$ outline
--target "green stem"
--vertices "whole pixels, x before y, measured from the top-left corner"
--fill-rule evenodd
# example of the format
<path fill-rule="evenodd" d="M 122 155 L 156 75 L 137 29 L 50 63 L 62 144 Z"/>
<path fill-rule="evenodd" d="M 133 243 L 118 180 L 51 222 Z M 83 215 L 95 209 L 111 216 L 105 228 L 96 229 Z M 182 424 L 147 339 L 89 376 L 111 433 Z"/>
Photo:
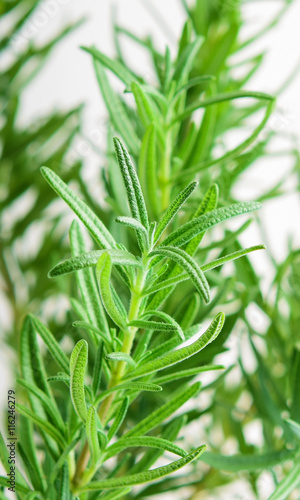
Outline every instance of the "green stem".
<path fill-rule="evenodd" d="M 138 317 L 140 307 L 143 296 L 143 288 L 148 268 L 147 263 L 147 257 L 145 257 L 145 267 L 138 272 L 134 289 L 132 290 L 130 306 L 128 316 L 128 323 Z M 94 465 L 87 471 L 88 462 L 90 457 L 90 453 L 88 443 L 86 442 L 80 455 L 77 464 L 76 471 L 74 477 L 74 484 L 75 488 L 85 484 L 92 478 L 98 467 Z M 99 409 L 98 415 L 104 427 L 107 422 L 111 407 L 117 393 L 112 393 L 103 401 Z M 130 355 L 137 328 L 129 326 L 124 332 L 124 337 L 121 352 Z M 113 370 L 108 388 L 112 388 L 119 384 L 124 374 L 126 367 L 126 362 L 122 361 L 117 362 L 114 370 Z"/>

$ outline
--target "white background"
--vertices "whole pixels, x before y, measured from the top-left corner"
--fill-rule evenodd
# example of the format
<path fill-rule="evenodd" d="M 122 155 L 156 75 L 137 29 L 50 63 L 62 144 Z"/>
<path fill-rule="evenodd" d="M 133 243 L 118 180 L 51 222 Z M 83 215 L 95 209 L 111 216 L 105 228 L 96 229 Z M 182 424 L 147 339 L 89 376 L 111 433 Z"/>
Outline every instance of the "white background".
<path fill-rule="evenodd" d="M 88 179 L 99 178 L 98 172 L 101 162 L 91 151 L 89 144 L 95 130 L 100 131 L 97 137 L 97 146 L 103 149 L 105 145 L 105 127 L 106 113 L 95 78 L 90 55 L 80 50 L 79 45 L 95 45 L 102 51 L 109 55 L 114 55 L 112 40 L 112 6 L 116 7 L 118 23 L 141 36 L 151 33 L 158 47 L 162 49 L 168 43 L 173 52 L 185 18 L 185 14 L 178 0 L 120 0 L 116 1 L 48 0 L 43 3 L 30 23 L 14 41 L 14 50 L 18 51 L 26 44 L 29 37 L 38 42 L 43 41 L 52 34 L 59 31 L 62 26 L 83 16 L 87 17 L 86 22 L 78 29 L 59 44 L 40 73 L 24 93 L 21 103 L 20 125 L 25 126 L 37 117 L 54 109 L 67 109 L 83 102 L 86 106 L 84 117 L 84 136 L 77 144 L 75 154 L 82 154 L 86 162 L 85 177 Z M 300 36 L 299 32 L 300 10 L 300 0 L 295 0 L 280 24 L 257 44 L 257 51 L 264 48 L 268 53 L 263 67 L 247 87 L 248 89 L 274 93 L 291 72 L 299 59 Z M 263 219 L 267 228 L 265 239 L 269 241 L 278 259 L 282 259 L 286 254 L 287 237 L 292 234 L 296 246 L 300 244 L 299 223 L 300 218 L 299 201 L 296 195 L 290 193 L 280 199 L 266 203 L 262 211 Z M 299 137 L 300 133 L 300 80 L 299 75 L 283 95 L 279 97 L 277 110 L 273 122 L 273 127 L 281 128 L 285 132 L 292 132 Z M 281 159 L 255 168 L 242 181 L 239 186 L 239 196 L 243 198 L 259 196 L 262 187 L 274 185 L 285 173 L 289 167 L 288 161 Z M 260 1 L 246 3 L 245 11 L 247 18 L 247 33 L 254 32 L 270 20 L 272 12 L 276 12 L 281 2 L 277 0 Z M 151 78 L 151 67 L 143 52 L 134 50 L 126 45 L 128 58 L 132 65 Z M 6 406 L 6 389 L 9 384 L 9 354 L 1 350 L 1 375 L 2 385 L 1 404 Z M 255 260 L 261 273 L 266 272 L 264 257 Z M 160 13 L 164 21 L 160 25 L 154 18 L 155 10 Z M 247 234 L 249 239 L 249 244 L 253 244 L 253 236 L 259 236 L 250 230 Z M 293 190 L 293 178 L 289 183 L 289 189 Z M 250 492 L 247 500 L 251 499 Z"/>

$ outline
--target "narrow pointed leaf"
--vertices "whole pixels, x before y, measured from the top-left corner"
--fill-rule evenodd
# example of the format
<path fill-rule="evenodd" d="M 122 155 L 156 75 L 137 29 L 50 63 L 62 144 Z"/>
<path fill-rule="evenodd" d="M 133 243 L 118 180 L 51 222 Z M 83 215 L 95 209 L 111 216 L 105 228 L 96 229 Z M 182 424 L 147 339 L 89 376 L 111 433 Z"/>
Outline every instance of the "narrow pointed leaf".
<path fill-rule="evenodd" d="M 92 384 L 94 396 L 98 393 L 100 387 L 103 358 L 103 345 L 105 345 L 101 342 L 99 342 L 96 354 L 96 357 L 93 372 L 93 386 Z"/>
<path fill-rule="evenodd" d="M 64 439 L 62 434 L 51 424 L 45 420 L 36 415 L 30 410 L 24 406 L 20 404 L 16 403 L 16 410 L 22 415 L 26 418 L 30 419 L 40 430 L 44 432 L 57 442 L 61 447 L 64 443 Z"/>
<path fill-rule="evenodd" d="M 266 248 L 264 245 L 255 245 L 257 246 L 250 247 L 246 249 L 240 250 L 210 262 L 202 266 L 201 267 L 202 271 L 205 272 L 220 266 L 228 262 L 230 262 L 234 260 L 244 256 L 254 251 L 258 250 L 262 250 Z"/>
<path fill-rule="evenodd" d="M 105 333 L 101 332 L 98 328 L 83 321 L 74 321 L 72 325 L 73 327 L 78 328 L 84 329 L 88 331 L 90 331 L 96 334 L 96 339 L 97 337 L 96 343 L 98 343 L 98 337 L 100 337 L 103 342 L 109 346 L 110 346 L 110 342 Z"/>
<path fill-rule="evenodd" d="M 141 265 L 140 263 L 131 253 L 115 249 L 110 250 L 101 250 L 88 252 L 66 260 L 60 263 L 50 270 L 48 274 L 48 278 L 52 278 L 70 273 L 89 267 L 92 267 L 96 265 L 99 259 L 104 253 L 108 253 L 111 258 L 112 264 L 116 264 L 140 267 Z"/>
<path fill-rule="evenodd" d="M 239 215 L 246 214 L 261 208 L 261 204 L 256 202 L 241 202 L 229 206 L 216 209 L 189 221 L 169 235 L 163 242 L 164 246 L 171 245 L 181 246 L 188 242 L 193 238 L 203 232 L 220 223 Z"/>
<path fill-rule="evenodd" d="M 122 361 L 126 363 L 131 366 L 135 366 L 136 364 L 131 356 L 125 353 L 121 352 L 112 352 L 106 355 L 106 359 L 114 361 Z"/>
<path fill-rule="evenodd" d="M 295 492 L 300 483 L 300 463 L 298 460 L 292 468 L 282 481 L 278 484 L 275 490 L 269 498 L 268 500 L 286 500 L 291 493 Z"/>
<path fill-rule="evenodd" d="M 202 350 L 205 346 L 214 341 L 221 331 L 223 326 L 225 317 L 223 313 L 219 313 L 214 319 L 206 331 L 194 343 L 180 349 L 167 354 L 160 358 L 149 362 L 142 365 L 123 378 L 127 380 L 150 374 L 166 368 L 185 360 Z"/>
<path fill-rule="evenodd" d="M 160 331 L 177 332 L 178 331 L 177 327 L 172 324 L 146 320 L 139 319 L 141 320 L 134 320 L 129 323 L 130 326 L 132 326 L 143 329 L 147 329 L 151 330 Z"/>
<path fill-rule="evenodd" d="M 123 401 L 115 418 L 108 432 L 107 437 L 108 437 L 108 441 L 110 441 L 114 435 L 118 432 L 118 430 L 122 424 L 126 416 L 129 405 L 129 398 L 126 396 Z"/>
<path fill-rule="evenodd" d="M 155 382 L 159 384 L 166 384 L 183 378 L 192 377 L 201 373 L 208 371 L 223 369 L 224 369 L 224 366 L 220 365 L 204 365 L 202 366 L 184 370 L 167 375 L 156 378 L 155 377 Z"/>
<path fill-rule="evenodd" d="M 142 123 L 146 129 L 149 123 L 156 122 L 159 115 L 159 112 L 156 106 L 151 99 L 144 90 L 142 86 L 135 82 L 134 81 L 131 85 L 132 90 L 135 100 L 137 107 L 138 113 Z"/>
<path fill-rule="evenodd" d="M 32 315 L 29 316 L 37 332 L 45 344 L 47 348 L 51 354 L 53 358 L 66 374 L 69 372 L 69 364 L 68 359 L 56 340 L 52 334 L 39 319 Z"/>
<path fill-rule="evenodd" d="M 171 325 L 175 327 L 178 334 L 183 341 L 185 340 L 184 334 L 180 325 L 169 315 L 161 311 L 151 310 L 147 310 L 142 316 L 142 318 L 150 316 L 156 316 L 162 319 Z"/>
<path fill-rule="evenodd" d="M 41 167 L 41 171 L 44 177 L 53 189 L 69 206 L 79 218 L 86 227 L 97 243 L 99 244 L 100 248 L 108 248 L 115 247 L 116 243 L 108 230 L 96 215 L 92 211 L 52 170 L 46 167 Z"/>
<path fill-rule="evenodd" d="M 155 219 L 159 211 L 158 206 L 158 201 L 157 162 L 156 154 L 157 146 L 157 133 L 154 125 L 150 124 L 147 129 L 142 142 L 138 165 L 139 177 L 141 182 L 141 186 L 147 200 L 149 210 L 153 215 Z"/>
<path fill-rule="evenodd" d="M 95 408 L 91 405 L 87 412 L 86 423 L 86 430 L 87 438 L 91 455 L 92 461 L 95 464 L 98 460 L 100 456 L 100 451 L 97 432 L 97 417 Z"/>
<path fill-rule="evenodd" d="M 130 72 L 123 64 L 116 60 L 111 59 L 94 47 L 88 47 L 82 46 L 81 49 L 90 54 L 97 60 L 101 63 L 108 69 L 112 71 L 116 76 L 126 84 L 126 86 L 130 86 L 132 82 L 136 80 L 136 78 L 133 73 Z"/>
<path fill-rule="evenodd" d="M 177 64 L 173 77 L 174 80 L 177 81 L 177 88 L 179 88 L 185 83 L 192 68 L 193 63 L 195 58 L 196 57 L 203 42 L 203 37 L 197 37 L 194 41 L 186 46 L 181 55 Z"/>
<path fill-rule="evenodd" d="M 97 491 L 97 490 L 117 488 L 128 486 L 132 486 L 156 480 L 180 469 L 199 457 L 205 451 L 206 447 L 205 445 L 199 447 L 193 452 L 178 460 L 167 465 L 148 471 L 126 476 L 98 481 L 93 481 L 86 486 L 79 489 L 80 492 Z"/>
<path fill-rule="evenodd" d="M 75 346 L 72 352 L 70 360 L 70 385 L 71 397 L 73 404 L 75 410 L 79 417 L 85 422 L 87 415 L 87 410 L 85 396 L 85 386 L 84 382 L 85 374 L 88 358 L 88 345 L 86 341 L 82 339 Z"/>
<path fill-rule="evenodd" d="M 125 449 L 134 447 L 145 447 L 156 448 L 173 453 L 182 457 L 186 456 L 187 454 L 183 449 L 173 443 L 169 441 L 164 439 L 151 436 L 137 436 L 124 439 L 120 439 L 115 443 L 105 450 L 106 459 L 111 457 L 119 453 Z"/>
<path fill-rule="evenodd" d="M 133 218 L 125 217 L 118 217 L 114 220 L 119 223 L 133 229 L 137 232 L 140 233 L 141 237 L 147 242 L 148 238 L 148 233 L 144 226 L 137 220 Z M 137 264 L 136 264 L 137 266 L 140 262 L 135 259 Z"/>
<path fill-rule="evenodd" d="M 208 303 L 210 300 L 210 292 L 208 283 L 201 268 L 197 264 L 192 257 L 187 254 L 184 250 L 171 246 L 165 246 L 155 249 L 157 250 L 152 251 L 150 255 L 160 255 L 164 257 L 169 258 L 177 263 L 189 276 L 197 290 L 202 297 L 205 303 Z"/>
<path fill-rule="evenodd" d="M 110 394 L 114 392 L 127 390 L 125 391 L 136 392 L 145 391 L 154 392 L 158 392 L 162 391 L 162 387 L 158 385 L 153 383 L 141 382 L 125 382 L 115 386 L 104 391 L 98 395 L 95 401 L 95 406 L 99 406 L 97 405 Z M 120 361 L 124 361 L 128 359 L 123 355 Z"/>
<path fill-rule="evenodd" d="M 127 437 L 144 435 L 159 425 L 163 422 L 182 406 L 191 398 L 198 394 L 201 386 L 200 382 L 197 382 L 191 386 L 187 388 L 186 387 L 178 393 L 170 400 L 155 411 L 153 412 L 136 425 L 122 437 L 122 439 Z"/>
<path fill-rule="evenodd" d="M 154 243 L 158 241 L 161 235 L 179 211 L 186 201 L 191 195 L 197 186 L 199 182 L 192 182 L 181 192 L 167 210 L 159 223 L 155 232 Z"/>
<path fill-rule="evenodd" d="M 115 301 L 111 289 L 110 280 L 112 265 L 111 259 L 109 253 L 104 253 L 99 259 L 96 267 L 96 271 L 97 277 L 99 284 L 102 301 L 105 308 L 108 314 L 115 323 L 117 325 L 122 329 L 126 328 L 127 318 L 120 313 L 120 310 Z"/>

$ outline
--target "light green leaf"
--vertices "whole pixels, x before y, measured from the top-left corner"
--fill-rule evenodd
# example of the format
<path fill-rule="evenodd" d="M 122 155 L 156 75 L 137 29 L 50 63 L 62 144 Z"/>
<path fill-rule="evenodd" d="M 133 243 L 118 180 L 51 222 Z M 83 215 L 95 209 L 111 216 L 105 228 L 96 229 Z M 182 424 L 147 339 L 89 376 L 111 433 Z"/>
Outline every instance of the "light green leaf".
<path fill-rule="evenodd" d="M 174 201 L 167 210 L 159 223 L 155 232 L 154 243 L 157 242 L 164 231 L 170 223 L 186 201 L 191 195 L 197 186 L 199 182 L 192 182 L 178 195 Z"/>
<path fill-rule="evenodd" d="M 135 367 L 136 365 L 136 364 L 131 356 L 123 352 L 119 351 L 120 352 L 113 352 L 109 353 L 106 355 L 106 359 L 114 361 L 122 361 L 126 363 L 131 366 Z"/>
<path fill-rule="evenodd" d="M 86 420 L 87 414 L 87 410 L 85 398 L 85 386 L 84 382 L 85 374 L 88 358 L 88 343 L 83 339 L 78 341 L 73 350 L 71 355 L 70 362 L 70 385 L 71 397 L 75 411 L 84 423 Z"/>
<path fill-rule="evenodd" d="M 93 386 L 92 384 L 94 396 L 95 395 L 97 394 L 100 387 L 103 358 L 103 345 L 105 345 L 101 342 L 99 342 L 97 350 L 96 355 L 93 372 Z"/>
<path fill-rule="evenodd" d="M 201 268 L 197 264 L 192 257 L 183 250 L 179 248 L 172 246 L 160 246 L 160 247 L 151 252 L 149 256 L 160 255 L 164 257 L 169 258 L 177 263 L 189 276 L 197 290 L 202 297 L 205 303 L 208 303 L 210 300 L 210 292 L 208 283 Z"/>
<path fill-rule="evenodd" d="M 160 282 L 152 286 L 148 289 L 146 288 L 143 293 L 146 296 L 166 288 L 169 288 L 170 286 L 174 286 L 180 283 L 189 279 L 189 275 L 187 273 L 183 273 L 178 275 Z"/>
<path fill-rule="evenodd" d="M 44 177 L 52 188 L 69 206 L 75 213 L 86 227 L 92 236 L 101 248 L 108 248 L 115 247 L 116 243 L 108 230 L 96 215 L 92 211 L 52 170 L 46 167 L 41 167 L 41 171 Z"/>
<path fill-rule="evenodd" d="M 175 396 L 166 403 L 146 417 L 123 436 L 122 439 L 133 436 L 140 436 L 145 434 L 159 425 L 163 422 L 182 406 L 191 398 L 198 394 L 200 390 L 201 385 L 198 381 L 195 384 L 176 393 Z"/>
<path fill-rule="evenodd" d="M 115 500 L 126 497 L 127 494 L 130 493 L 131 489 L 131 487 L 127 487 L 125 488 L 124 488 L 112 491 L 107 493 L 103 495 L 101 495 L 101 500 Z"/>
<path fill-rule="evenodd" d="M 186 46 L 181 55 L 175 69 L 174 73 L 173 78 L 177 83 L 177 90 L 185 83 L 192 68 L 195 59 L 203 42 L 204 38 L 198 36 L 194 41 Z"/>
<path fill-rule="evenodd" d="M 184 334 L 180 325 L 169 315 L 161 311 L 152 310 L 148 310 L 140 317 L 142 318 L 150 316 L 157 316 L 157 317 L 162 319 L 167 323 L 168 323 L 174 327 L 175 327 L 178 334 L 180 338 L 184 341 L 185 339 Z"/>
<path fill-rule="evenodd" d="M 70 386 L 70 377 L 66 375 L 58 375 L 54 376 L 48 377 L 48 382 L 63 382 Z"/>
<path fill-rule="evenodd" d="M 41 338 L 45 344 L 47 348 L 56 362 L 62 369 L 65 373 L 69 373 L 69 364 L 67 356 L 65 354 L 52 334 L 38 318 L 30 314 L 29 316 L 32 322 L 34 327 Z"/>
<path fill-rule="evenodd" d="M 100 337 L 107 346 L 111 346 L 110 340 L 108 339 L 106 334 L 102 332 L 96 327 L 90 324 L 83 321 L 77 321 L 73 322 L 72 326 L 76 328 L 79 328 L 94 332 L 97 336 L 98 337 Z M 97 339 L 96 343 L 98 343 L 98 339 L 99 340 L 97 337 Z"/>
<path fill-rule="evenodd" d="M 70 487 L 69 470 L 68 463 L 69 462 L 65 461 L 60 472 L 60 480 L 59 484 L 58 495 L 59 499 L 64 500 L 70 500 Z"/>
<path fill-rule="evenodd" d="M 300 424 L 291 419 L 285 419 L 284 421 L 286 422 L 291 430 L 295 436 L 300 439 Z"/>
<path fill-rule="evenodd" d="M 257 246 L 248 247 L 250 248 L 240 250 L 210 262 L 202 266 L 201 267 L 202 271 L 205 272 L 220 266 L 228 262 L 230 262 L 234 260 L 244 256 L 254 251 L 258 250 L 262 250 L 266 248 L 264 245 L 255 245 Z"/>
<path fill-rule="evenodd" d="M 131 211 L 132 217 L 140 221 L 145 228 L 149 231 L 149 224 L 146 206 L 138 177 L 129 155 L 125 147 L 118 138 L 114 138 L 114 143 L 119 165 L 127 191 L 128 199 Z"/>
<path fill-rule="evenodd" d="M 219 313 L 214 319 L 206 331 L 194 343 L 175 351 L 169 353 L 160 358 L 141 365 L 132 372 L 128 373 L 124 378 L 124 380 L 128 380 L 153 373 L 171 366 L 180 362 L 192 356 L 200 351 L 210 343 L 214 341 L 221 331 L 223 326 L 225 317 L 223 313 Z"/>
<path fill-rule="evenodd" d="M 216 453 L 209 452 L 201 458 L 202 461 L 215 468 L 223 471 L 238 472 L 243 470 L 252 471 L 269 469 L 276 465 L 284 462 L 285 461 L 293 459 L 295 455 L 295 451 L 289 450 L 283 450 L 279 451 L 276 451 L 259 455 L 255 454 L 247 455 L 231 455 L 227 456 Z"/>
<path fill-rule="evenodd" d="M 72 450 L 74 449 L 80 438 L 80 433 L 77 433 L 77 434 L 71 442 L 67 445 L 55 464 L 54 464 L 49 477 L 49 483 L 52 484 L 55 480 L 60 470 L 67 459 Z"/>
<path fill-rule="evenodd" d="M 92 460 L 92 463 L 95 464 L 99 459 L 100 455 L 100 451 L 97 432 L 97 416 L 95 408 L 91 405 L 87 412 L 86 423 L 86 433 Z"/>
<path fill-rule="evenodd" d="M 102 64 L 94 58 L 94 66 L 98 83 L 113 126 L 116 131 L 121 134 L 124 140 L 133 154 L 137 156 L 139 149 L 139 140 L 132 124 L 131 120 L 127 114 L 125 107 L 119 96 L 115 93 L 110 84 Z"/>
<path fill-rule="evenodd" d="M 118 432 L 118 430 L 122 424 L 127 413 L 127 412 L 129 405 L 129 400 L 128 396 L 126 396 L 123 401 L 115 418 L 108 432 L 107 437 L 108 437 L 108 441 L 110 441 L 114 435 Z"/>
<path fill-rule="evenodd" d="M 199 457 L 205 451 L 206 447 L 205 445 L 199 447 L 193 452 L 178 460 L 167 465 L 148 471 L 126 476 L 98 481 L 93 481 L 86 486 L 79 489 L 79 492 L 97 491 L 97 490 L 117 488 L 128 486 L 132 486 L 156 480 L 180 469 Z"/>
<path fill-rule="evenodd" d="M 57 442 L 60 447 L 65 445 L 65 440 L 62 434 L 51 424 L 45 420 L 36 415 L 30 410 L 24 406 L 20 404 L 16 403 L 16 410 L 22 415 L 26 418 L 32 420 L 35 425 L 40 428 L 40 430 L 44 432 Z"/>
<path fill-rule="evenodd" d="M 158 331 L 176 332 L 178 331 L 177 327 L 169 323 L 165 323 L 139 319 L 141 320 L 133 320 L 128 324 L 131 326 L 142 329 L 146 329 Z"/>
<path fill-rule="evenodd" d="M 300 463 L 298 460 L 292 468 L 282 481 L 278 484 L 275 490 L 269 498 L 268 500 L 286 500 L 290 494 L 294 492 L 300 483 Z"/>
<path fill-rule="evenodd" d="M 110 394 L 114 392 L 126 390 L 133 392 L 139 391 L 160 392 L 162 389 L 162 387 L 158 385 L 153 383 L 141 382 L 126 382 L 121 384 L 120 384 L 110 388 L 102 392 L 97 397 L 94 404 L 97 406 L 104 399 Z M 121 362 L 127 360 L 126 356 L 122 356 Z"/>
<path fill-rule="evenodd" d="M 132 92 L 134 96 L 137 107 L 138 113 L 142 123 L 146 129 L 151 122 L 156 122 L 159 116 L 159 111 L 157 107 L 150 97 L 145 91 L 142 86 L 135 82 L 134 81 L 131 85 Z"/>
<path fill-rule="evenodd" d="M 120 439 L 115 443 L 106 449 L 105 454 L 105 459 L 111 458 L 125 449 L 134 447 L 145 447 L 156 448 L 173 453 L 182 457 L 186 456 L 187 454 L 183 449 L 171 442 L 167 440 L 161 438 L 150 436 L 139 436 L 135 437 L 131 437 L 124 439 Z"/>
<path fill-rule="evenodd" d="M 29 392 L 39 399 L 42 403 L 45 409 L 48 414 L 52 419 L 57 428 L 63 432 L 65 431 L 65 426 L 61 416 L 56 405 L 54 401 L 35 385 L 23 379 L 17 378 L 16 381 L 19 385 L 23 387 Z"/>
<path fill-rule="evenodd" d="M 127 85 L 125 86 L 130 86 L 133 81 L 136 81 L 136 77 L 123 64 L 116 60 L 111 59 L 101 52 L 94 47 L 87 47 L 81 46 L 81 49 L 92 55 L 92 56 L 110 70 L 121 80 Z"/>
<path fill-rule="evenodd" d="M 167 375 L 156 378 L 155 377 L 155 382 L 159 384 L 164 384 L 178 380 L 183 378 L 192 377 L 199 374 L 203 372 L 215 370 L 224 369 L 224 366 L 220 365 L 204 365 L 202 366 L 188 369 L 177 372 Z"/>
<path fill-rule="evenodd" d="M 108 250 L 101 250 L 88 252 L 66 260 L 58 264 L 53 268 L 49 272 L 47 277 L 52 278 L 70 273 L 89 267 L 92 267 L 96 265 L 99 259 L 104 253 L 108 253 L 111 258 L 112 264 L 121 265 L 133 266 L 140 267 L 141 263 L 130 253 L 122 250 L 114 249 Z"/>
<path fill-rule="evenodd" d="M 116 222 L 131 228 L 135 230 L 136 232 L 140 234 L 140 235 L 143 240 L 143 248 L 147 247 L 148 243 L 148 233 L 144 226 L 137 220 L 133 218 L 127 217 L 122 217 L 120 216 L 115 219 Z M 135 259 L 137 264 L 135 265 L 141 265 L 141 263 Z"/>
<path fill-rule="evenodd" d="M 110 280 L 112 265 L 111 258 L 108 253 L 104 253 L 99 259 L 96 267 L 96 271 L 97 279 L 99 282 L 100 292 L 103 304 L 108 314 L 115 323 L 117 325 L 122 329 L 126 329 L 127 317 L 121 314 L 120 309 L 116 303 L 113 296 L 111 287 Z"/>
<path fill-rule="evenodd" d="M 182 246 L 196 236 L 220 223 L 239 215 L 245 214 L 257 210 L 261 208 L 261 204 L 256 202 L 241 202 L 229 206 L 216 209 L 193 219 L 171 233 L 163 242 L 164 246 L 170 245 L 177 246 Z"/>
<path fill-rule="evenodd" d="M 154 125 L 150 124 L 147 129 L 142 142 L 139 159 L 138 170 L 142 189 L 145 194 L 150 212 L 156 218 L 159 211 L 158 204 L 157 164 L 156 152 L 157 148 L 157 133 Z"/>

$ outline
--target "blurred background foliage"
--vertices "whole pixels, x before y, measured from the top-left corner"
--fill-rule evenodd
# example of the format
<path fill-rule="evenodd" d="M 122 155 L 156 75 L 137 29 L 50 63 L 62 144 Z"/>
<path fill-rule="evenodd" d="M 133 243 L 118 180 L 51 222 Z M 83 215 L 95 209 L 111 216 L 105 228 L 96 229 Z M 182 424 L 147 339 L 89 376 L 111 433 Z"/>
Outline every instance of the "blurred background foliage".
<path fill-rule="evenodd" d="M 135 240 L 129 241 L 114 220 L 117 215 L 126 215 L 127 211 L 113 153 L 112 138 L 116 134 L 124 140 L 139 170 L 143 173 L 143 150 L 153 147 L 154 177 L 143 179 L 149 208 L 155 218 L 190 180 L 196 178 L 200 181 L 199 200 L 195 196 L 188 206 L 189 213 L 194 210 L 212 182 L 217 182 L 220 190 L 220 206 L 240 200 L 236 186 L 245 172 L 263 160 L 282 155 L 290 160 L 281 181 L 260 196 L 262 203 L 286 193 L 285 183 L 288 178 L 296 179 L 294 189 L 299 192 L 299 155 L 294 138 L 268 125 L 263 133 L 258 127 L 263 123 L 266 101 L 254 99 L 231 99 L 208 106 L 196 117 L 191 113 L 169 133 L 166 125 L 172 116 L 179 115 L 189 106 L 195 109 L 200 100 L 244 90 L 264 62 L 264 51 L 244 56 L 244 51 L 277 25 L 291 1 L 281 1 L 279 11 L 266 27 L 245 41 L 241 36 L 244 23 L 242 4 L 237 0 L 197 0 L 191 5 L 182 0 L 187 19 L 182 30 L 176 59 L 172 60 L 169 51 L 160 53 L 150 35 L 141 39 L 121 25 L 115 23 L 114 34 L 116 58 L 112 61 L 96 48 L 84 48 L 92 54 L 100 90 L 110 118 L 107 133 L 107 161 L 101 174 L 108 193 L 106 206 L 98 207 L 82 179 L 83 164 L 80 160 L 62 169 L 69 148 L 80 127 L 81 106 L 63 114 L 58 112 L 42 117 L 24 130 L 15 125 L 22 91 L 36 75 L 53 49 L 76 25 L 70 26 L 42 47 L 30 42 L 21 54 L 13 48 L 14 38 L 37 6 L 36 1 L 1 2 L 2 15 L 10 17 L 10 28 L 1 39 L 1 50 L 10 54 L 8 63 L 2 71 L 1 88 L 1 107 L 3 111 L 1 126 L 1 177 L 0 181 L 2 293 L 11 310 L 12 320 L 6 336 L 10 343 L 25 311 L 38 312 L 44 310 L 47 298 L 75 293 L 72 280 L 45 280 L 45 271 L 68 253 L 61 217 L 48 209 L 55 196 L 36 171 L 43 163 L 60 173 L 65 181 L 76 180 L 84 198 L 122 242 L 135 249 Z M 234 262 L 229 277 L 220 268 L 209 273 L 209 281 L 215 288 L 215 297 L 209 306 L 198 303 L 189 284 L 184 283 L 187 301 L 182 305 L 174 293 L 163 309 L 179 319 L 185 309 L 192 303 L 194 321 L 204 322 L 217 311 L 226 310 L 226 322 L 222 334 L 212 346 L 185 362 L 187 369 L 203 363 L 222 362 L 228 367 L 222 375 L 206 381 L 199 410 L 186 411 L 187 425 L 184 429 L 187 441 L 196 428 L 210 445 L 210 451 L 218 453 L 219 461 L 212 457 L 205 467 L 202 462 L 195 463 L 188 483 L 184 474 L 166 479 L 142 489 L 139 494 L 127 498 L 144 498 L 175 491 L 184 484 L 188 487 L 185 499 L 220 498 L 227 484 L 241 480 L 246 492 L 238 490 L 236 499 L 262 498 L 263 482 L 278 484 L 294 466 L 293 460 L 282 463 L 276 454 L 299 448 L 300 400 L 300 341 L 299 337 L 300 253 L 290 241 L 287 258 L 278 264 L 269 247 L 265 255 L 272 273 L 266 290 L 247 256 Z M 201 264 L 211 255 L 215 258 L 240 249 L 239 237 L 249 226 L 245 223 L 236 228 L 214 234 L 197 253 Z M 141 46 L 153 61 L 156 85 L 152 86 L 130 68 L 130 59 L 121 51 L 124 37 Z M 162 394 L 136 401 L 129 419 L 141 418 L 175 390 L 176 383 L 169 383 Z M 125 92 L 116 92 L 111 82 L 111 73 L 120 78 Z M 177 89 L 171 84 L 176 76 L 176 67 L 184 70 L 184 77 Z M 51 318 L 51 331 L 58 332 L 66 318 Z M 284 135 L 288 146 L 283 152 L 273 146 L 280 135 Z M 150 466 L 160 455 L 146 452 L 142 460 Z M 250 458 L 259 453 L 269 457 L 261 466 Z M 14 208 L 20 203 L 23 208 L 22 217 L 13 218 Z M 290 495 L 278 498 L 299 499 L 295 482 Z M 230 461 L 226 454 L 244 455 L 246 460 Z M 244 147 L 239 147 L 257 128 L 257 135 Z M 31 245 L 30 238 L 34 238 L 38 227 L 40 245 Z M 278 93 L 287 87 L 289 75 L 278 87 Z M 76 317 L 76 312 L 68 311 L 67 325 Z M 134 89 L 128 84 L 128 78 L 138 83 Z M 151 114 L 151 106 L 159 110 L 155 116 Z M 255 224 L 265 233 L 260 221 L 256 220 Z M 135 102 L 129 101 L 128 96 L 132 91 Z M 176 91 L 180 95 L 174 105 Z M 168 178 L 160 175 L 163 170 Z"/>

